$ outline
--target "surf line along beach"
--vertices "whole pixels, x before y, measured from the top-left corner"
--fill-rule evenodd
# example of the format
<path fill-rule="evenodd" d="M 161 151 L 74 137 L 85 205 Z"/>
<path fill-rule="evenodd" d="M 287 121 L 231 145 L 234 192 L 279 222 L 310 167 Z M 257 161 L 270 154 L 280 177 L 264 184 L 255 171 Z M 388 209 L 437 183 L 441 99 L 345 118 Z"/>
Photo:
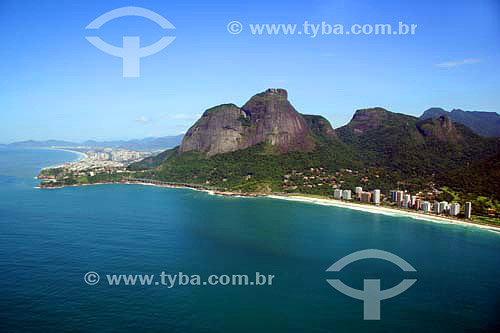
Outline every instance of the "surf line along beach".
<path fill-rule="evenodd" d="M 326 199 L 314 198 L 297 195 L 284 196 L 280 195 L 267 195 L 266 197 L 277 199 L 294 201 L 322 205 L 347 208 L 372 213 L 394 216 L 398 216 L 409 217 L 415 219 L 428 221 L 438 223 L 442 223 L 453 224 L 470 227 L 476 227 L 496 232 L 500 234 L 500 227 L 488 225 L 483 225 L 471 222 L 464 221 L 457 219 L 450 218 L 434 215 L 408 211 L 387 207 L 364 204 L 356 203 L 351 203 L 344 201 L 333 199 Z"/>

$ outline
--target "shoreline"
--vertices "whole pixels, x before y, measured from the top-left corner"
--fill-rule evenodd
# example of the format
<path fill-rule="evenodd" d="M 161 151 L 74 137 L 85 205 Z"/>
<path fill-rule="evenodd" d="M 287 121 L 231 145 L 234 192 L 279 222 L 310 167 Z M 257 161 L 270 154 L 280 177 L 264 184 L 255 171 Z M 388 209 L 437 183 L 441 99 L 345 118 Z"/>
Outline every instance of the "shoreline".
<path fill-rule="evenodd" d="M 90 157 L 86 154 L 85 153 L 73 150 L 60 148 L 54 148 L 51 150 L 57 150 L 69 152 L 74 153 L 80 156 L 81 157 L 74 161 L 71 162 L 75 162 L 80 160 L 89 158 Z"/>
<path fill-rule="evenodd" d="M 434 223 L 447 224 L 451 224 L 464 227 L 474 227 L 500 234 L 500 226 L 496 226 L 471 222 L 440 216 L 436 216 L 415 211 L 406 211 L 394 208 L 357 203 L 353 203 L 334 199 L 327 199 L 313 198 L 297 194 L 285 195 L 275 194 L 253 193 L 245 194 L 233 192 L 228 192 L 199 188 L 184 186 L 162 185 L 143 182 L 100 182 L 102 183 L 84 184 L 66 185 L 54 187 L 42 187 L 38 186 L 35 188 L 44 189 L 58 189 L 68 187 L 103 185 L 113 184 L 116 185 L 138 185 L 160 187 L 167 188 L 188 189 L 218 196 L 240 198 L 257 198 L 257 197 L 291 201 L 327 206 L 331 206 L 356 210 L 376 214 L 381 214 L 396 217 L 407 217 L 417 220 L 421 220 Z"/>
<path fill-rule="evenodd" d="M 44 167 L 40 170 L 44 170 L 54 168 L 58 168 L 64 166 L 65 163 L 73 163 L 78 162 L 85 159 L 87 159 L 90 157 L 86 154 L 78 151 L 68 149 L 60 148 L 39 148 L 42 150 L 52 150 L 69 152 L 78 155 L 78 158 L 74 160 L 57 165 Z"/>
<path fill-rule="evenodd" d="M 435 223 L 461 225 L 459 226 L 471 227 L 475 227 L 495 232 L 500 234 L 500 227 L 491 225 L 481 224 L 440 216 L 422 213 L 420 212 L 406 211 L 388 207 L 354 203 L 333 199 L 323 199 L 306 197 L 298 195 L 285 196 L 283 195 L 268 195 L 267 197 L 275 199 L 292 201 L 308 203 L 327 206 L 332 206 L 351 209 L 375 214 L 379 214 L 402 217 L 407 217 L 418 220 L 422 220 Z"/>

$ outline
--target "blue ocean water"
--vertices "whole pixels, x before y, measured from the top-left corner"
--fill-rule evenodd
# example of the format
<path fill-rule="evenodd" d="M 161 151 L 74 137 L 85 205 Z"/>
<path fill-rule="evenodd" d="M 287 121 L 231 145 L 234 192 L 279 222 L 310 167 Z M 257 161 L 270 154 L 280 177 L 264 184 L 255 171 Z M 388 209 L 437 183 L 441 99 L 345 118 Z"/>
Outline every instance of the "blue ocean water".
<path fill-rule="evenodd" d="M 0 150 L 0 331 L 82 331 L 143 330 L 192 332 L 207 331 L 379 332 L 396 331 L 412 332 L 429 331 L 451 332 L 499 330 L 500 307 L 500 235 L 475 228 L 447 225 L 338 208 L 263 198 L 244 199 L 219 197 L 184 189 L 170 189 L 136 185 L 106 185 L 44 190 L 34 188 L 38 182 L 33 178 L 41 168 L 77 158 L 73 153 L 53 150 Z M 212 274 L 273 274 L 273 285 L 259 286 L 111 286 L 105 281 L 105 274 L 159 274 L 163 271 L 172 274 L 180 272 L 205 276 Z M 406 278 L 416 278 L 417 282 L 403 294 L 381 302 L 381 321 L 363 321 L 363 301 L 350 298 L 331 287 L 325 279 L 338 278 L 355 289 L 363 289 L 363 279 L 381 279 L 382 289 L 390 288 Z M 325 272 L 332 263 L 353 252 L 373 248 L 392 252 L 409 262 L 418 272 L 403 272 L 389 262 L 378 260 L 364 260 L 351 264 L 338 273 Z M 99 272 L 102 281 L 95 285 L 87 285 L 83 278 L 87 271 Z"/>

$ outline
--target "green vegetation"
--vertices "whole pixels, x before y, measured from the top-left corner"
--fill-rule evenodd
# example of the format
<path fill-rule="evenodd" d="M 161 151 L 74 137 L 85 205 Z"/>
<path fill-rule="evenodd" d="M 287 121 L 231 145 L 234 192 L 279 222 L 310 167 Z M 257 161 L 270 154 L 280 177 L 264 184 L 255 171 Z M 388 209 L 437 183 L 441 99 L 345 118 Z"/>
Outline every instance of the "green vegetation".
<path fill-rule="evenodd" d="M 84 176 L 69 174 L 63 177 L 57 179 L 53 181 L 46 181 L 41 183 L 41 187 L 53 187 L 66 186 L 86 184 L 107 183 L 112 182 L 118 182 L 122 181 L 125 177 L 129 177 L 131 173 L 99 173 L 93 176 Z"/>
<path fill-rule="evenodd" d="M 323 145 L 311 153 L 292 152 L 287 154 L 268 154 L 270 144 L 259 144 L 249 148 L 229 153 L 221 154 L 208 158 L 203 154 L 195 152 L 177 154 L 175 149 L 150 163 L 160 167 L 149 171 L 148 175 L 160 180 L 180 182 L 188 182 L 215 186 L 226 189 L 238 190 L 246 192 L 263 191 L 283 191 L 283 176 L 297 170 L 297 172 L 312 168 L 323 168 L 331 172 L 344 168 L 355 166 L 361 167 L 363 163 L 355 162 L 357 158 L 354 153 L 342 145 Z M 137 170 L 145 167 L 144 162 L 130 166 L 130 170 Z"/>
<path fill-rule="evenodd" d="M 483 216 L 473 215 L 472 218 L 472 220 L 474 223 L 491 225 L 500 226 L 500 218 L 496 217 L 488 216 Z"/>
<path fill-rule="evenodd" d="M 43 169 L 40 173 L 39 178 L 57 178 L 61 177 L 64 173 L 64 168 L 45 168 L 47 169 Z"/>
<path fill-rule="evenodd" d="M 308 152 L 292 152 L 277 155 L 270 145 L 262 143 L 245 149 L 208 157 L 202 153 L 192 152 L 180 154 L 174 149 L 131 165 L 128 169 L 140 172 L 141 177 L 156 179 L 165 181 L 193 183 L 228 190 L 246 192 L 284 192 L 331 196 L 336 187 L 352 189 L 359 185 L 369 189 L 380 188 L 385 195 L 392 189 L 405 189 L 414 193 L 420 191 L 436 193 L 438 188 L 443 192 L 432 199 L 473 203 L 474 212 L 486 215 L 499 210 L 500 190 L 500 175 L 499 140 L 482 138 L 462 125 L 450 123 L 447 119 L 429 119 L 421 121 L 414 117 L 390 112 L 381 109 L 359 110 L 351 122 L 333 132 L 327 120 L 320 116 L 303 116 L 311 129 L 317 144 L 315 150 Z"/>
<path fill-rule="evenodd" d="M 454 191 L 448 187 L 446 186 L 444 186 L 439 189 L 444 192 L 439 196 L 436 199 L 440 201 L 454 202 L 458 202 L 460 199 L 460 195 L 459 193 Z"/>

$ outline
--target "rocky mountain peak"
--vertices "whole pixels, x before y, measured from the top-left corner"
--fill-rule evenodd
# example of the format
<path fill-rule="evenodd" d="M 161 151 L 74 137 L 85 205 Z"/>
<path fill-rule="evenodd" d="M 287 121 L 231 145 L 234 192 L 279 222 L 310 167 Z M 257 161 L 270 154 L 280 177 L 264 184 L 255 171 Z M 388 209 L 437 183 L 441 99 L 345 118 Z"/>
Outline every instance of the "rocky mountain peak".
<path fill-rule="evenodd" d="M 288 100 L 287 91 L 283 89 L 271 88 L 262 93 L 256 94 L 241 108 L 233 104 L 224 104 L 206 111 L 203 115 L 187 132 L 180 147 L 179 152 L 197 151 L 206 153 L 208 156 L 243 149 L 264 142 L 270 144 L 277 153 L 292 151 L 311 151 L 316 145 L 313 134 L 306 120 L 295 109 Z"/>
<path fill-rule="evenodd" d="M 288 94 L 286 90 L 281 88 L 270 88 L 263 92 L 267 95 L 278 95 L 285 98 L 286 99 L 288 98 Z"/>
<path fill-rule="evenodd" d="M 373 107 L 375 108 L 360 109 L 356 111 L 350 123 L 353 127 L 354 133 L 361 134 L 368 130 L 374 129 L 380 127 L 387 118 L 390 112 L 385 109 L 380 107 Z"/>

